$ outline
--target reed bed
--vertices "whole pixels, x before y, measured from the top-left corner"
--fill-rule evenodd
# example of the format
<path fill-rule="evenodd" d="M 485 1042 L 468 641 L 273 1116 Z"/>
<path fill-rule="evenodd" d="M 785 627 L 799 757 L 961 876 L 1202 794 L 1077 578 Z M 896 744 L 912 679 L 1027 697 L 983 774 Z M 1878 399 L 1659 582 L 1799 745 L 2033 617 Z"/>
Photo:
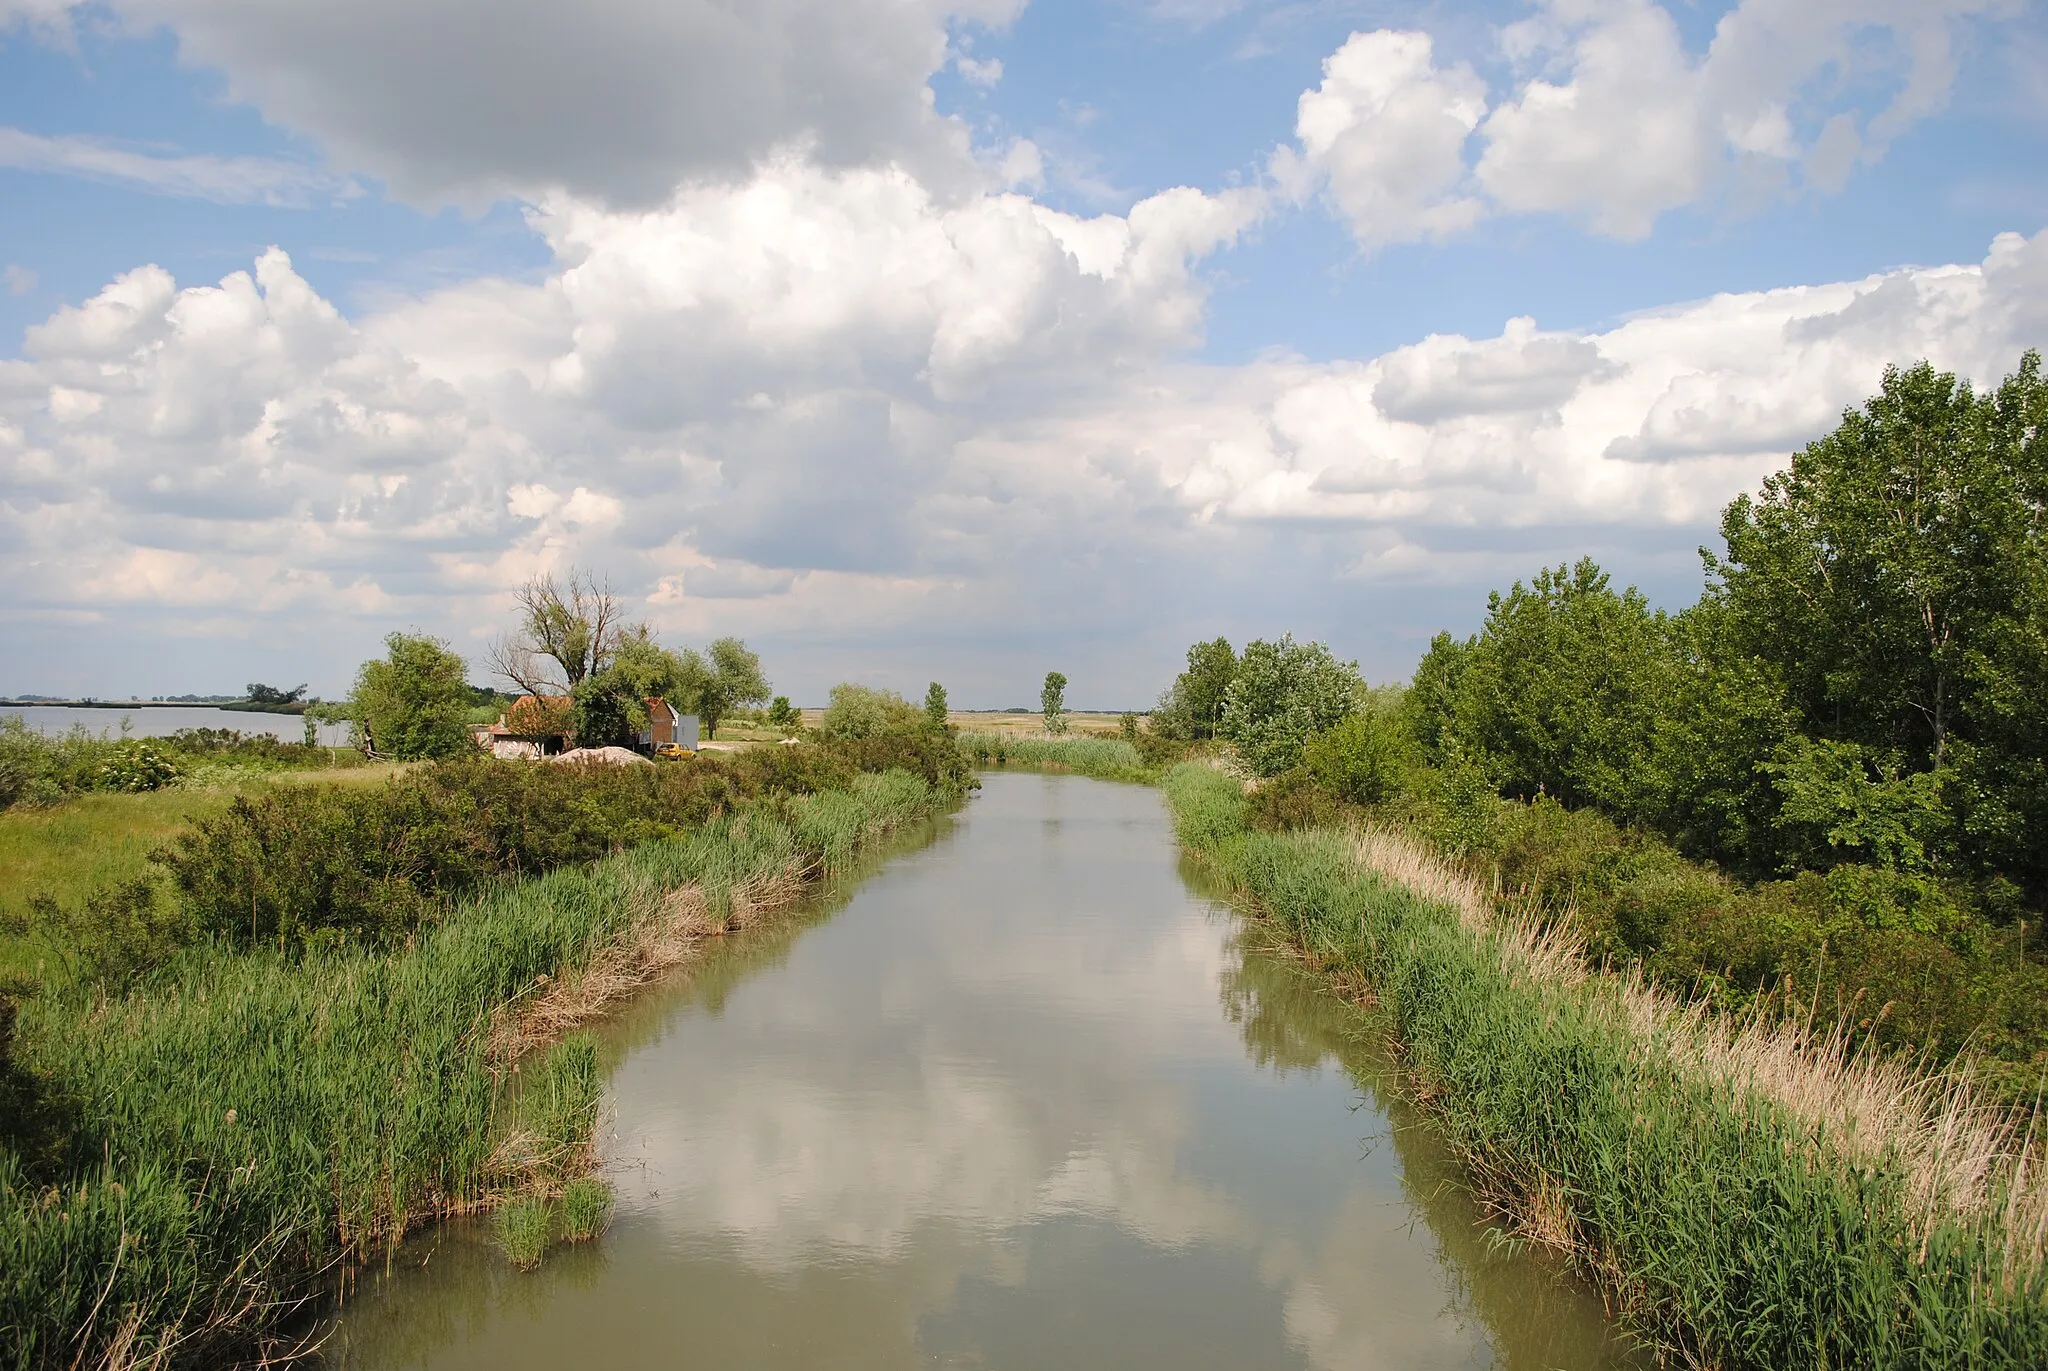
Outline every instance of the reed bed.
<path fill-rule="evenodd" d="M 62 1178 L 31 1177 L 20 1159 L 0 1148 L 0 1367 L 167 1365 L 215 1357 L 275 1328 L 323 1290 L 322 1274 L 395 1240 L 416 1223 L 518 1196 L 552 1198 L 586 1168 L 599 1088 L 593 1047 L 574 1036 L 532 1052 L 679 956 L 686 941 L 794 894 L 801 880 L 844 867 L 861 846 L 891 827 L 935 812 L 953 796 L 914 775 L 894 772 L 856 777 L 848 790 L 764 800 L 685 834 L 472 897 L 397 953 L 341 949 L 292 955 L 195 947 L 138 993 L 83 1003 L 48 994 L 23 1004 L 16 1052 L 40 1077 L 58 1083 L 75 1118 Z"/>
<path fill-rule="evenodd" d="M 1005 733 L 962 733 L 956 741 L 960 750 L 973 764 L 1071 772 L 1099 779 L 1150 784 L 1158 779 L 1158 770 L 1146 764 L 1135 746 L 1121 739 L 1017 736 Z"/>
<path fill-rule="evenodd" d="M 1807 1026 L 1724 1020 L 1628 978 L 1587 967 L 1566 924 L 1506 905 L 1392 833 L 1318 830 L 1279 834 L 1250 831 L 1241 784 L 1217 770 L 1183 765 L 1165 778 L 1180 835 L 1333 972 L 1368 981 L 1389 1012 L 1417 1093 L 1470 1164 L 1478 1187 L 1529 1236 L 1567 1248 L 1604 1279 L 1644 1336 L 1681 1359 L 1717 1366 L 2041 1367 L 2048 1344 L 2047 1200 L 2035 1141 L 1958 1080 L 1886 1058 L 1850 1054 L 1841 1035 Z"/>

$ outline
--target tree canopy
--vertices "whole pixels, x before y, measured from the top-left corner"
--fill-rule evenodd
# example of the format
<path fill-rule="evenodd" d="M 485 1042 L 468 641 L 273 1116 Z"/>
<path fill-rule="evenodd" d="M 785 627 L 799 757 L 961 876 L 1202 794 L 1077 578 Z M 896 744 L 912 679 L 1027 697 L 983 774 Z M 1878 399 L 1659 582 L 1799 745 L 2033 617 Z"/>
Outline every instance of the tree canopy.
<path fill-rule="evenodd" d="M 399 761 L 457 756 L 474 748 L 468 721 L 469 693 L 466 662 L 438 638 L 393 632 L 386 638 L 387 656 L 362 663 L 350 699 L 350 712 L 367 750 Z"/>

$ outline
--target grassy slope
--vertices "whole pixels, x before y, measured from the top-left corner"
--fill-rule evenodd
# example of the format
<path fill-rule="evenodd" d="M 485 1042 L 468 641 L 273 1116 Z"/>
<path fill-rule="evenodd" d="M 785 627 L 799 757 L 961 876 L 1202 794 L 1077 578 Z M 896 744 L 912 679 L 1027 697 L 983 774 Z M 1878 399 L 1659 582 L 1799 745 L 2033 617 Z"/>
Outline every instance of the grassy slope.
<path fill-rule="evenodd" d="M 588 1134 L 598 1086 L 586 1042 L 566 1041 L 535 1067 L 555 1088 L 523 1091 L 509 1107 L 499 1087 L 506 1060 L 493 1044 L 505 1012 L 657 931 L 836 868 L 886 829 L 939 810 L 953 798 L 909 774 L 860 776 L 853 790 L 780 800 L 593 864 L 495 890 L 469 902 L 399 955 L 345 952 L 298 963 L 269 953 L 190 952 L 146 990 L 94 1010 L 47 994 L 23 1003 L 18 1052 L 40 1077 L 59 1085 L 71 1144 L 54 1177 L 31 1178 L 13 1153 L 0 1152 L 0 1367 L 70 1365 L 75 1347 L 86 1362 L 125 1364 L 177 1346 L 188 1359 L 272 1325 L 316 1287 L 311 1274 L 398 1235 L 412 1222 L 558 1183 Z"/>
<path fill-rule="evenodd" d="M 1165 780 L 1181 837 L 1333 971 L 1367 978 L 1391 1009 L 1418 1089 L 1489 1195 L 1519 1215 L 1530 1233 L 1579 1252 L 1617 1291 L 1640 1324 L 1661 1343 L 1720 1366 L 2039 1367 L 2048 1344 L 2048 1264 L 2042 1260 L 2041 1184 L 1996 1168 L 1975 1175 L 1946 1149 L 1966 1128 L 1940 1114 L 1955 1098 L 1879 1072 L 1816 1066 L 1799 1045 L 1736 1037 L 1688 1018 L 1615 977 L 1588 974 L 1572 954 L 1521 926 L 1489 927 L 1471 915 L 1476 898 L 1457 908 L 1387 878 L 1362 859 L 1359 839 L 1328 830 L 1277 834 L 1249 831 L 1240 785 L 1207 767 L 1180 766 Z M 1872 1082 L 1893 1088 L 1874 1105 L 1914 1115 L 1885 1120 L 1841 1102 Z"/>

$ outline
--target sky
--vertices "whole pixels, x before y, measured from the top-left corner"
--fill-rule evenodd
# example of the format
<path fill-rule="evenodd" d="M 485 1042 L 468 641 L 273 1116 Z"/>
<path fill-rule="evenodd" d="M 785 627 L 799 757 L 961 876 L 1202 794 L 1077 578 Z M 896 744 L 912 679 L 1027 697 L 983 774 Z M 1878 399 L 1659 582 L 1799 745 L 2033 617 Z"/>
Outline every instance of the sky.
<path fill-rule="evenodd" d="M 1496 4 L 1223 0 L 373 0 L 0 0 L 0 694 L 177 695 L 304 681 L 332 698 L 396 629 L 444 637 L 488 684 L 484 653 L 528 576 L 588 570 L 672 645 L 736 633 L 759 651 L 778 692 L 815 704 L 841 679 L 918 694 L 936 678 L 962 708 L 1028 705 L 1055 668 L 1077 708 L 1144 708 L 1199 638 L 1317 638 L 1379 681 L 1403 679 L 1436 631 L 1474 632 L 1491 591 L 1583 555 L 1672 610 L 1695 599 L 1721 511 L 1878 388 L 1885 366 L 1921 360 L 1989 385 L 2048 340 L 2048 5 L 2033 0 L 1527 0 Z"/>

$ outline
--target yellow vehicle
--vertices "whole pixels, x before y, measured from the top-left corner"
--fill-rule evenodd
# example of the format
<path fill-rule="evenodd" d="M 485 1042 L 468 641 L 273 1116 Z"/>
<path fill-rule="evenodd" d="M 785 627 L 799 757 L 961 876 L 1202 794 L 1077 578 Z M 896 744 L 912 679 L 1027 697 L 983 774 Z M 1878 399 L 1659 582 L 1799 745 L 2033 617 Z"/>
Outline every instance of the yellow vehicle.
<path fill-rule="evenodd" d="M 672 742 L 664 742 L 657 745 L 654 749 L 654 756 L 662 758 L 688 758 L 696 755 L 693 751 L 680 743 Z"/>

